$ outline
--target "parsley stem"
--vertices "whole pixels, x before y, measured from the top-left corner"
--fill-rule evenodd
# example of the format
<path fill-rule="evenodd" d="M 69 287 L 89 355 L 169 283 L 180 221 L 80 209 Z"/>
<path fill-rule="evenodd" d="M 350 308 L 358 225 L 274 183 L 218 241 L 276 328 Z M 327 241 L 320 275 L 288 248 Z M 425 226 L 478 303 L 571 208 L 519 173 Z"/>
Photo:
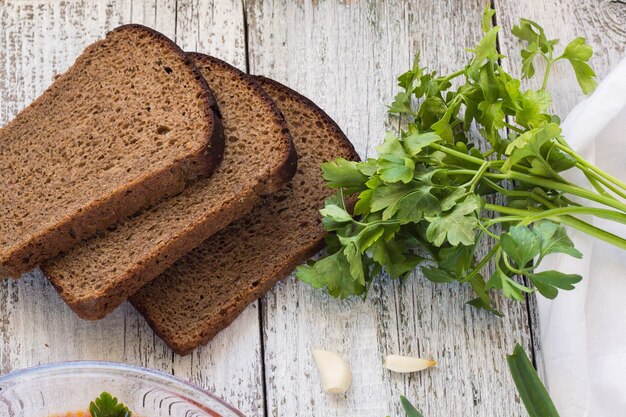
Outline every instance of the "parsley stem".
<path fill-rule="evenodd" d="M 549 76 L 553 62 L 548 61 L 546 66 L 546 70 L 544 74 L 543 82 L 542 83 L 541 90 L 545 90 L 546 89 Z"/>
<path fill-rule="evenodd" d="M 505 174 L 501 173 L 495 173 L 487 172 L 483 174 L 485 177 L 504 180 L 508 179 L 517 180 L 549 189 L 552 189 L 570 194 L 603 204 L 626 213 L 626 204 L 611 198 L 596 193 L 581 187 L 565 182 L 561 182 L 548 179 L 525 174 L 514 171 L 512 171 Z M 476 170 L 455 170 L 454 174 L 474 174 Z"/>
<path fill-rule="evenodd" d="M 489 150 L 484 153 L 483 154 L 485 158 L 486 158 L 497 151 L 495 150 L 497 149 L 493 148 Z"/>
<path fill-rule="evenodd" d="M 512 266 L 506 254 L 503 254 L 502 259 L 507 268 L 512 272 L 519 275 L 523 275 L 524 273 L 525 272 L 521 270 Z"/>
<path fill-rule="evenodd" d="M 498 223 L 517 222 L 519 222 L 525 219 L 525 217 L 519 216 L 500 216 L 493 219 L 491 219 L 485 222 L 483 227 L 488 227 Z"/>
<path fill-rule="evenodd" d="M 512 171 L 506 174 L 494 174 L 486 173 L 485 175 L 493 178 L 504 179 L 513 179 L 551 189 L 557 190 L 591 200 L 619 210 L 626 213 L 626 204 L 614 200 L 605 196 L 597 194 L 584 188 L 568 183 L 563 183 L 556 181 L 519 173 Z"/>
<path fill-rule="evenodd" d="M 499 240 L 499 236 L 492 232 L 488 229 L 488 226 L 493 225 L 492 220 L 496 220 L 494 219 L 490 219 L 490 220 L 484 223 L 480 222 L 479 220 L 478 225 L 478 226 L 482 229 L 484 233 L 488 235 L 494 239 Z M 505 219 L 505 217 L 498 217 L 498 219 Z M 515 217 L 513 216 L 506 216 L 509 217 Z"/>
<path fill-rule="evenodd" d="M 498 212 L 502 212 L 507 214 L 516 214 L 525 217 L 521 224 L 528 225 L 542 219 L 558 217 L 564 215 L 583 214 L 587 214 L 624 224 L 626 224 L 626 215 L 616 211 L 593 207 L 563 207 L 553 208 L 546 210 L 538 211 L 534 212 L 529 210 L 518 209 L 510 209 L 512 208 L 487 203 L 484 207 L 485 209 Z M 515 213 L 511 212 L 511 210 L 515 210 Z"/>
<path fill-rule="evenodd" d="M 552 220 L 574 228 L 622 249 L 626 250 L 626 240 L 618 236 L 589 224 L 577 218 L 567 215 L 562 215 L 560 216 L 555 216 Z M 519 209 L 490 204 L 485 204 L 484 208 L 490 210 L 502 213 L 516 215 L 526 217 L 538 213 L 527 210 Z"/>
<path fill-rule="evenodd" d="M 500 213 L 516 215 L 525 217 L 534 213 L 527 210 L 519 209 L 508 207 L 493 204 L 489 203 L 486 203 L 483 208 L 487 210 L 494 211 Z"/>
<path fill-rule="evenodd" d="M 484 182 L 496 191 L 502 194 L 507 196 L 518 197 L 523 197 L 530 198 L 541 204 L 545 205 L 547 207 L 552 208 L 556 207 L 552 202 L 540 195 L 534 192 L 529 191 L 513 190 L 509 190 L 486 178 L 484 178 Z"/>
<path fill-rule="evenodd" d="M 612 233 L 605 231 L 574 217 L 568 216 L 559 217 L 559 222 L 566 225 L 602 240 L 626 251 L 626 240 Z"/>
<path fill-rule="evenodd" d="M 542 204 L 546 207 L 551 208 L 558 208 L 553 202 L 546 198 L 535 192 L 527 191 L 513 190 L 509 190 L 502 187 L 488 179 L 485 178 L 484 181 L 492 188 L 506 196 L 521 197 L 525 197 L 530 198 L 536 201 L 537 203 Z M 575 207 L 580 207 L 581 205 L 570 200 L 561 195 L 558 197 L 570 206 Z"/>
<path fill-rule="evenodd" d="M 480 180 L 483 175 L 492 163 L 488 161 L 484 161 L 482 165 L 467 185 L 471 186 L 470 187 L 469 190 L 470 194 L 474 192 L 476 186 Z"/>
<path fill-rule="evenodd" d="M 346 207 L 344 195 L 344 191 L 343 188 L 340 188 L 339 190 L 339 194 L 342 205 L 342 208 L 346 211 L 348 211 Z"/>
<path fill-rule="evenodd" d="M 443 152 L 467 161 L 478 165 L 482 165 L 485 160 L 480 158 L 474 157 L 472 156 L 435 143 L 428 145 L 433 148 Z"/>
<path fill-rule="evenodd" d="M 600 208 L 588 207 L 561 207 L 542 211 L 527 218 L 521 223 L 527 225 L 544 218 L 549 218 L 566 214 L 570 215 L 577 214 L 587 214 L 624 224 L 626 224 L 626 215 L 615 211 Z"/>
<path fill-rule="evenodd" d="M 518 127 L 507 122 L 504 122 L 504 125 L 510 129 L 518 133 L 524 133 L 524 130 Z"/>
<path fill-rule="evenodd" d="M 626 183 L 623 182 L 609 174 L 592 164 L 587 161 L 570 147 L 562 138 L 558 142 L 554 142 L 554 146 L 576 159 L 581 165 L 590 170 L 603 177 L 607 180 L 618 186 L 626 191 Z"/>
<path fill-rule="evenodd" d="M 459 76 L 465 74 L 466 69 L 464 68 L 460 70 L 446 76 L 439 79 L 438 82 L 443 83 L 450 81 L 450 80 Z"/>
<path fill-rule="evenodd" d="M 615 197 L 614 197 L 605 190 L 597 179 L 592 176 L 591 173 L 583 169 L 580 171 L 582 171 L 589 182 L 593 187 L 596 191 L 602 195 L 615 199 Z M 575 165 L 580 168 L 579 162 Z"/>
<path fill-rule="evenodd" d="M 541 90 L 545 90 L 546 88 L 549 76 L 552 66 L 555 61 L 552 60 L 552 51 L 550 51 L 550 57 L 543 53 L 540 53 L 544 58 L 546 62 L 546 68 L 543 79 L 542 83 Z"/>
<path fill-rule="evenodd" d="M 360 222 L 356 220 L 353 219 L 352 222 L 360 226 L 366 227 L 377 225 L 388 225 L 397 224 L 401 223 L 399 221 L 394 219 L 388 220 L 383 220 L 371 221 L 366 223 Z"/>
<path fill-rule="evenodd" d="M 562 201 L 571 206 L 581 206 L 583 205 L 579 203 L 569 199 L 562 194 L 560 194 L 559 197 Z"/>
<path fill-rule="evenodd" d="M 593 187 L 601 194 L 613 199 L 617 200 L 615 197 L 604 189 L 603 186 L 614 192 L 614 193 L 623 198 L 626 198 L 626 193 L 617 188 L 612 184 L 598 174 L 593 171 L 588 170 L 584 168 L 578 162 L 576 165 L 584 174 Z"/>
<path fill-rule="evenodd" d="M 466 282 L 472 279 L 475 275 L 479 273 L 482 268 L 495 256 L 498 250 L 500 250 L 500 242 L 497 242 L 487 254 L 481 260 L 472 271 L 463 278 L 460 282 Z"/>

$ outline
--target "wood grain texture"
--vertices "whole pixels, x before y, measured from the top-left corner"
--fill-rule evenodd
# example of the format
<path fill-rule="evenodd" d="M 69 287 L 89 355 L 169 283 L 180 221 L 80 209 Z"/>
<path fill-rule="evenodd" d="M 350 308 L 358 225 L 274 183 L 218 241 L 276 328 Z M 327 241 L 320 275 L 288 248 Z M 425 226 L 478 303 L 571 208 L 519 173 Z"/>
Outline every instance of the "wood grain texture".
<path fill-rule="evenodd" d="M 525 304 L 505 302 L 499 305 L 507 316 L 502 319 L 463 306 L 472 295 L 467 288 L 455 285 L 434 286 L 415 273 L 404 285 L 386 280 L 374 286 L 367 301 L 337 301 L 289 278 L 277 286 L 263 301 L 263 312 L 268 415 L 329 416 L 359 415 L 364 416 L 402 415 L 398 396 L 403 394 L 413 400 L 426 416 L 520 416 L 523 412 L 507 370 L 504 354 L 511 351 L 516 341 L 527 347 L 531 344 L 527 310 Z M 480 21 L 483 1 L 413 1 L 295 2 L 285 1 L 250 1 L 247 6 L 250 72 L 271 76 L 308 95 L 338 121 L 363 157 L 375 155 L 374 147 L 381 143 L 386 128 L 397 126 L 397 120 L 389 119 L 385 107 L 397 91 L 395 77 L 409 68 L 415 52 L 420 51 L 425 65 L 442 71 L 458 69 L 469 55 L 464 50 L 474 45 L 481 36 Z M 310 351 L 316 346 L 339 352 L 347 358 L 353 370 L 353 388 L 345 397 L 331 397 L 322 393 Z M 385 372 L 381 365 L 386 354 L 404 354 L 436 358 L 440 364 L 436 369 L 406 377 Z"/>
<path fill-rule="evenodd" d="M 140 315 L 130 305 L 124 305 L 104 320 L 97 322 L 81 321 L 65 306 L 52 287 L 38 270 L 17 281 L 0 281 L 0 373 L 38 364 L 58 361 L 87 359 L 116 361 L 145 366 L 181 376 L 222 396 L 250 416 L 261 415 L 263 411 L 261 352 L 258 311 L 254 305 L 209 345 L 184 358 L 176 356 L 156 337 Z M 123 23 L 141 23 L 152 27 L 177 40 L 183 48 L 208 52 L 224 57 L 245 70 L 245 45 L 243 10 L 239 1 L 223 1 L 215 4 L 205 1 L 170 0 L 94 1 L 22 1 L 0 2 L 0 120 L 5 123 L 42 92 L 52 81 L 54 75 L 66 70 L 86 45 L 101 37 L 109 30 Z"/>
<path fill-rule="evenodd" d="M 402 416 L 397 397 L 406 395 L 428 416 L 526 416 L 513 388 L 503 357 L 517 341 L 530 348 L 533 314 L 526 305 L 498 301 L 507 317 L 499 319 L 463 306 L 471 292 L 459 286 L 433 286 L 416 273 L 402 285 L 387 279 L 374 285 L 367 300 L 337 301 L 288 277 L 260 302 L 252 304 L 239 318 L 208 345 L 185 357 L 174 356 L 133 309 L 125 304 L 101 322 L 85 322 L 73 316 L 38 270 L 17 281 L 0 281 L 0 373 L 36 364 L 63 360 L 92 359 L 119 361 L 171 372 L 216 392 L 249 415 L 288 416 Z M 308 95 L 336 119 L 364 157 L 374 155 L 386 129 L 398 127 L 398 120 L 388 118 L 385 106 L 396 92 L 395 76 L 408 68 L 418 49 L 426 65 L 442 71 L 457 68 L 467 57 L 465 50 L 479 40 L 482 0 L 431 1 L 425 0 L 219 0 L 0 0 L 0 123 L 5 123 L 50 85 L 54 75 L 65 70 L 85 46 L 119 24 L 135 22 L 151 26 L 177 41 L 185 49 L 213 54 L 251 72 L 268 75 Z M 568 39 L 581 34 L 589 38 L 597 55 L 592 59 L 600 77 L 606 74 L 625 52 L 626 10 L 618 1 L 495 0 L 498 23 L 504 27 L 500 47 L 505 54 L 517 49 L 516 41 L 508 35 L 511 25 L 522 16 L 538 19 L 554 37 Z M 322 393 L 310 352 L 316 346 L 340 352 L 350 361 L 354 374 L 352 390 L 344 397 L 331 397 Z M 433 357 L 441 363 L 436 369 L 406 377 L 383 371 L 383 356 L 394 353 Z M 557 68 L 549 86 L 555 93 L 555 108 L 563 115 L 581 98 L 569 67 Z"/>

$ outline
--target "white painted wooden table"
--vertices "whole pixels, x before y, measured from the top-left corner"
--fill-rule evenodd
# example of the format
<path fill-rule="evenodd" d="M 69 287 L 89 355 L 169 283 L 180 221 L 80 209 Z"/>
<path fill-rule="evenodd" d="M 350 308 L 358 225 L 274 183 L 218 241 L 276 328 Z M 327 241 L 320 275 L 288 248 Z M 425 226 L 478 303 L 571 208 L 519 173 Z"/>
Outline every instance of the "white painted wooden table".
<path fill-rule="evenodd" d="M 218 394 L 250 416 L 401 416 L 398 395 L 405 394 L 428 416 L 525 416 L 503 359 L 518 341 L 540 359 L 532 299 L 527 304 L 499 302 L 507 317 L 500 319 L 464 306 L 470 291 L 455 285 L 433 286 L 420 276 L 411 277 L 404 285 L 386 280 L 374 286 L 367 301 L 354 300 L 339 302 L 288 277 L 263 299 L 249 307 L 236 322 L 206 346 L 185 357 L 176 356 L 153 333 L 131 306 L 125 305 L 101 322 L 81 322 L 63 303 L 39 271 L 15 281 L 0 281 L 0 373 L 37 364 L 63 360 L 91 359 L 119 361 L 150 367 L 182 376 Z M 252 73 L 270 76 L 309 96 L 334 117 L 355 144 L 362 158 L 372 154 L 392 121 L 387 118 L 385 106 L 396 92 L 395 76 L 409 68 L 414 52 L 420 49 L 424 63 L 441 70 L 457 69 L 467 58 L 465 50 L 479 39 L 483 0 L 396 0 L 386 1 L 366 0 L 220 0 L 120 0 L 0 0 L 0 122 L 4 124 L 48 86 L 56 73 L 64 71 L 85 46 L 119 24 L 134 22 L 151 26 L 176 40 L 185 50 L 210 53 Z M 594 66 L 602 78 L 625 52 L 626 43 L 626 6 L 623 1 L 577 0 L 495 0 L 497 22 L 504 27 L 499 43 L 503 54 L 519 50 L 509 28 L 521 17 L 537 18 L 554 38 L 570 39 L 578 35 L 586 36 L 595 48 Z M 329 397 L 322 393 L 310 352 L 313 346 L 339 351 L 349 359 L 354 375 L 352 390 L 344 397 Z M 435 357 L 441 364 L 434 370 L 406 377 L 385 372 L 381 366 L 383 356 L 395 353 Z M 564 114 L 581 98 L 569 68 L 559 67 L 551 82 L 557 112 Z M 519 59 L 507 63 L 519 75 Z"/>

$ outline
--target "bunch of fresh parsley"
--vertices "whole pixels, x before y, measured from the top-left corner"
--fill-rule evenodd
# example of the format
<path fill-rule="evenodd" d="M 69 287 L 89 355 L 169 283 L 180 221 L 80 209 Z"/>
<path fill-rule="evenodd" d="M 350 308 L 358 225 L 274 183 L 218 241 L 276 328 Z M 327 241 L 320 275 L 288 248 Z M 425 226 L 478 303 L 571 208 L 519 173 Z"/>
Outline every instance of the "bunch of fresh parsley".
<path fill-rule="evenodd" d="M 523 19 L 513 30 L 514 35 L 528 44 L 522 52 L 524 78 L 535 77 L 535 60 L 544 59 L 546 68 L 540 90 L 523 89 L 520 81 L 504 70 L 497 47 L 498 26 L 492 26 L 493 9 L 486 8 L 482 24 L 484 36 L 472 51 L 474 56 L 463 69 L 448 75 L 439 75 L 420 66 L 418 55 L 412 69 L 397 78 L 402 89 L 389 108 L 390 113 L 400 116 L 406 127 L 397 133 L 388 133 L 376 157 L 360 163 L 339 159 L 323 164 L 323 174 L 328 186 L 338 190 L 321 211 L 327 235 L 328 257 L 298 268 L 297 277 L 317 288 L 326 288 L 334 297 L 365 296 L 373 278 L 384 270 L 395 279 L 404 277 L 420 265 L 425 278 L 438 283 L 458 281 L 470 284 L 477 296 L 468 304 L 494 311 L 490 292 L 497 289 L 510 298 L 523 301 L 525 293 L 536 291 L 549 298 L 555 298 L 559 289 L 570 290 L 582 278 L 578 275 L 552 271 L 534 272 L 544 257 L 552 253 L 562 253 L 581 258 L 563 227 L 567 225 L 626 250 L 626 240 L 583 221 L 579 215 L 591 215 L 626 224 L 626 184 L 587 162 L 570 147 L 562 136 L 559 117 L 548 112 L 552 99 L 545 89 L 551 68 L 559 61 L 569 61 L 584 93 L 592 92 L 596 85 L 595 73 L 588 63 L 593 51 L 582 37 L 568 43 L 560 55 L 556 55 L 558 40 L 548 39 L 538 23 Z M 588 189 L 567 181 L 560 173 L 571 169 L 581 170 L 593 187 Z M 485 257 L 479 257 L 476 248 L 492 238 L 495 244 Z M 497 194 L 506 196 L 507 205 L 494 204 L 486 197 Z M 496 268 L 490 277 L 482 277 L 484 267 L 492 261 Z M 524 285 L 514 278 L 519 275 L 527 276 L 530 285 Z"/>

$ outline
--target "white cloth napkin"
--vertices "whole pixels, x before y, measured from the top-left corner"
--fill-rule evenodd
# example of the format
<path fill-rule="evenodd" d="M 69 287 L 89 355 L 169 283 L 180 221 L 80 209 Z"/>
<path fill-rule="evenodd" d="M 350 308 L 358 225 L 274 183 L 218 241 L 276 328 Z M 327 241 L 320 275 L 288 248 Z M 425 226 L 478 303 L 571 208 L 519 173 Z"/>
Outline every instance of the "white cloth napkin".
<path fill-rule="evenodd" d="M 562 291 L 553 302 L 538 295 L 539 322 L 547 387 L 562 417 L 626 417 L 626 252 L 576 231 L 569 230 L 576 247 L 585 255 L 581 261 L 565 255 L 554 255 L 542 261 L 542 269 L 555 269 L 565 272 L 582 274 L 584 280 L 572 291 Z M 593 94 L 574 108 L 563 123 L 563 134 L 572 147 L 588 160 L 622 181 L 626 181 L 626 57 L 599 86 Z M 622 237 L 626 237 L 626 225 L 616 225 L 604 220 L 588 218 L 584 220 Z M 568 179 L 581 184 L 588 184 L 583 176 L 567 175 Z"/>

